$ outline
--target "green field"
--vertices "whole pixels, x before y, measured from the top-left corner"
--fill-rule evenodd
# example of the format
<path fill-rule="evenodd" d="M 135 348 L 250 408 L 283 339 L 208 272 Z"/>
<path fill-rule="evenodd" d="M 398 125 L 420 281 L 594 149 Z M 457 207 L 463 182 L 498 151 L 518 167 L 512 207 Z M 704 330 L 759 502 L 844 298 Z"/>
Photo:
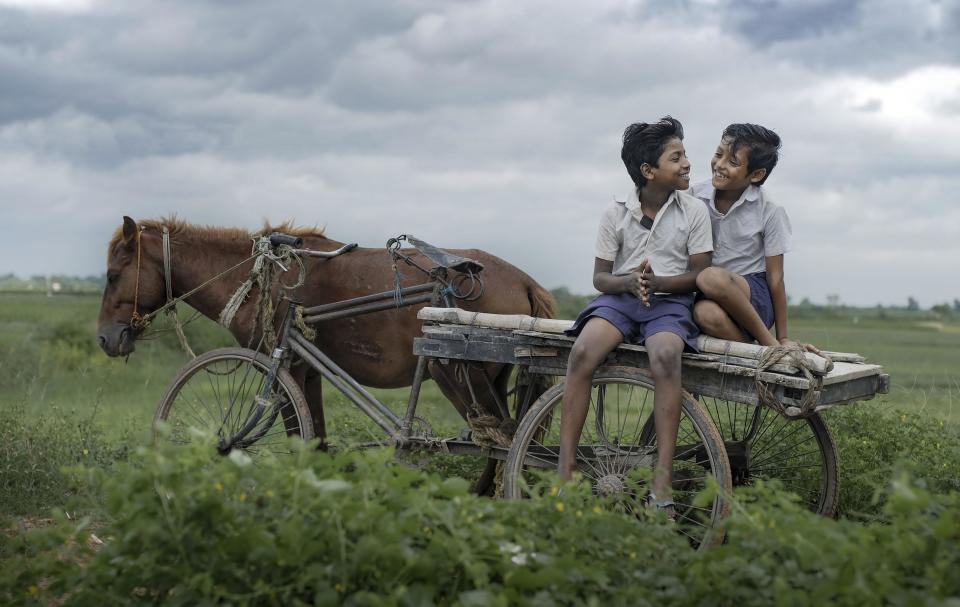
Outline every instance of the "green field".
<path fill-rule="evenodd" d="M 108 434 L 115 435 L 122 430 L 146 435 L 155 406 L 167 383 L 187 360 L 162 319 L 152 339 L 139 342 L 137 351 L 127 359 L 109 359 L 96 347 L 95 336 L 99 297 L 17 295 L 0 295 L 0 407 L 21 403 L 29 416 L 94 416 Z M 804 318 L 793 321 L 793 336 L 830 350 L 856 352 L 883 366 L 892 376 L 891 393 L 857 407 L 892 407 L 927 414 L 949 422 L 960 422 L 960 324 L 937 325 L 926 321 L 891 320 L 813 319 Z M 459 418 L 430 382 L 422 396 L 423 409 L 436 424 L 437 430 L 456 431 Z M 231 343 L 231 337 L 215 324 L 202 318 L 186 327 L 188 336 L 197 352 Z M 331 435 L 335 436 L 345 401 L 337 392 L 327 396 Z M 376 392 L 390 406 L 402 411 L 406 401 L 406 390 L 388 390 Z"/>
<path fill-rule="evenodd" d="M 960 393 L 960 327 L 921 316 L 864 314 L 834 310 L 815 318 L 804 309 L 793 324 L 792 336 L 830 350 L 859 352 L 892 374 L 892 391 L 872 401 L 826 412 L 840 458 L 839 521 L 816 516 L 770 485 L 737 490 L 725 545 L 707 552 L 684 551 L 685 540 L 668 527 L 605 511 L 596 497 L 571 487 L 530 500 L 492 501 L 467 494 L 468 485 L 484 462 L 472 457 L 403 455 L 403 466 L 389 465 L 395 456 L 390 450 L 337 450 L 332 456 L 311 451 L 246 468 L 243 457 L 214 458 L 206 451 L 136 449 L 147 442 L 156 402 L 187 357 L 162 321 L 127 360 L 107 358 L 95 343 L 98 296 L 0 295 L 0 518 L 9 528 L 0 538 L 0 603 L 59 604 L 70 594 L 81 604 L 99 604 L 106 591 L 118 605 L 150 588 L 159 597 L 194 597 L 186 603 L 285 604 L 276 597 L 317 601 L 318 592 L 405 592 L 404 583 L 447 604 L 459 594 L 445 581 L 454 576 L 465 589 L 459 604 L 519 603 L 533 590 L 547 604 L 584 604 L 587 597 L 609 596 L 602 604 L 635 604 L 636 596 L 659 596 L 658 603 L 673 604 L 697 594 L 696 603 L 882 604 L 924 604 L 927 599 L 956 595 L 955 578 L 944 574 L 956 567 L 960 494 L 960 421 L 953 402 Z M 339 393 L 326 393 L 325 406 L 331 440 L 383 437 Z M 426 384 L 419 409 L 441 435 L 457 434 L 463 423 L 431 382 Z M 190 342 L 198 352 L 232 343 L 229 334 L 202 318 L 186 327 Z M 374 391 L 395 412 L 405 409 L 406 390 Z M 86 549 L 90 529 L 107 540 L 103 548 Z M 49 515 L 65 511 L 80 515 L 54 525 Z M 523 546 L 543 562 L 516 561 Z M 340 553 L 327 548 L 339 542 L 351 546 Z M 874 576 L 851 584 L 850 574 Z M 409 558 L 423 559 L 419 567 L 409 568 Z M 419 604 L 400 598 L 383 604 Z"/>

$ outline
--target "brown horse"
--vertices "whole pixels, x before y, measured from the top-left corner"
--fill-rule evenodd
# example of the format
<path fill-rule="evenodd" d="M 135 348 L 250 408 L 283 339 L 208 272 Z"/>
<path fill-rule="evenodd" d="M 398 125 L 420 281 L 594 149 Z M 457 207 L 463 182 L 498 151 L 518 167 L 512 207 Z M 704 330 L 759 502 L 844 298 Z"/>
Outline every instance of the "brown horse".
<path fill-rule="evenodd" d="M 165 227 L 171 235 L 171 287 L 175 298 L 249 257 L 253 238 L 275 231 L 303 236 L 306 248 L 330 252 L 342 245 L 316 230 L 293 228 L 287 224 L 266 228 L 256 235 L 239 229 L 195 226 L 176 219 L 136 222 L 126 216 L 109 243 L 107 279 L 98 324 L 100 346 L 111 357 L 131 354 L 142 331 L 131 318 L 152 312 L 166 303 L 166 292 L 162 248 L 162 232 Z M 315 344 L 362 384 L 383 389 L 410 386 L 417 358 L 412 355 L 413 338 L 421 333 L 421 323 L 416 316 L 421 304 L 318 323 Z M 387 249 L 357 248 L 347 253 L 327 260 L 306 259 L 307 283 L 298 290 L 298 297 L 311 306 L 393 289 L 395 276 Z M 553 296 L 521 270 L 492 255 L 476 249 L 451 251 L 483 263 L 484 292 L 476 301 L 458 301 L 456 305 L 475 311 L 554 317 Z M 251 260 L 187 298 L 186 303 L 215 321 L 234 292 L 248 276 L 253 264 Z M 472 400 L 462 373 L 433 364 L 427 370 L 460 413 L 465 416 Z M 228 328 L 241 346 L 260 338 L 256 323 L 258 293 L 255 286 Z M 292 370 L 303 387 L 313 418 L 316 433 L 322 444 L 326 437 L 319 378 L 300 365 Z M 478 369 L 472 371 L 473 391 L 485 413 L 496 415 L 497 408 Z M 507 365 L 487 364 L 482 369 L 504 398 L 511 369 Z M 426 282 L 426 275 L 403 265 L 404 287 Z M 401 250 L 423 267 L 432 267 L 430 261 L 412 248 Z M 287 284 L 295 283 L 296 269 L 280 277 Z M 547 386 L 534 383 L 534 399 Z"/>

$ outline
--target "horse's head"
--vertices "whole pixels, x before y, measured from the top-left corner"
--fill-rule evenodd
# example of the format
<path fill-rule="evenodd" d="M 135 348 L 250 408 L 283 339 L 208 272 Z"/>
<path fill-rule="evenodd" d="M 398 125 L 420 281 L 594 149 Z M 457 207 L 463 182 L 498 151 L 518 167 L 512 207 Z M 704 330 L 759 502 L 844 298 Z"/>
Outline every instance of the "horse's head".
<path fill-rule="evenodd" d="M 101 348 L 110 357 L 129 355 L 135 348 L 135 340 L 146 328 L 135 320 L 161 307 L 165 301 L 164 278 L 159 234 L 152 234 L 153 230 L 145 230 L 129 217 L 125 216 L 122 228 L 118 229 L 109 245 L 107 265 L 107 279 L 98 320 L 98 338 Z"/>

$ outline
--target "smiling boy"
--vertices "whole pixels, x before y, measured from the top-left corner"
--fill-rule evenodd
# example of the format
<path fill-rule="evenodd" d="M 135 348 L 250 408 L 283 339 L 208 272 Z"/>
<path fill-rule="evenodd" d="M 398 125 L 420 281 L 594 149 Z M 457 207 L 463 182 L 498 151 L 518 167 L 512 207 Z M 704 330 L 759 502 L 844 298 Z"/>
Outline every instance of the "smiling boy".
<path fill-rule="evenodd" d="M 691 185 L 691 193 L 705 203 L 710 216 L 714 243 L 713 266 L 704 270 L 697 278 L 697 288 L 703 298 L 694 305 L 694 319 L 705 334 L 735 341 L 755 341 L 764 346 L 791 345 L 787 327 L 787 303 L 784 279 L 784 254 L 790 249 L 791 227 L 786 211 L 771 200 L 762 187 L 777 163 L 781 144 L 780 137 L 770 129 L 754 124 L 731 124 L 725 130 L 711 162 L 712 179 Z M 770 334 L 769 327 L 775 325 L 776 339 Z M 816 348 L 805 344 L 806 349 L 816 352 Z"/>
<path fill-rule="evenodd" d="M 655 381 L 654 410 L 657 456 L 650 501 L 658 507 L 672 513 L 671 478 L 681 405 L 681 355 L 685 348 L 695 349 L 698 331 L 690 314 L 697 273 L 709 265 L 712 246 L 709 220 L 703 204 L 685 192 L 689 184 L 690 165 L 684 149 L 682 124 L 668 115 L 655 123 L 635 123 L 625 129 L 621 157 L 635 186 L 626 200 L 610 202 L 603 213 L 596 242 L 593 284 L 601 294 L 582 311 L 567 334 L 578 336 L 569 355 L 563 399 L 560 434 L 559 471 L 562 479 L 570 479 L 576 466 L 576 449 L 586 416 L 592 377 L 609 352 L 623 342 L 644 344 L 648 353 L 651 373 Z"/>

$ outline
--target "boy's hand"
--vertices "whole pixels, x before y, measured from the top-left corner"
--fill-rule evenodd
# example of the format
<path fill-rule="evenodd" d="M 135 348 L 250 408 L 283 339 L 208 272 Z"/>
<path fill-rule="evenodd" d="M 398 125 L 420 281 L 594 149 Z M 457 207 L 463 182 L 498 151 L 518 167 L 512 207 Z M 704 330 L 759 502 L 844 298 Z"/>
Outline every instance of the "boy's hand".
<path fill-rule="evenodd" d="M 627 282 L 625 290 L 640 299 L 643 299 L 642 281 L 642 277 L 639 270 L 635 270 L 624 276 L 624 277 Z"/>
<path fill-rule="evenodd" d="M 640 269 L 641 278 L 640 282 L 641 286 L 641 299 L 646 306 L 650 307 L 650 297 L 656 292 L 662 290 L 660 287 L 660 278 L 654 274 L 652 267 L 648 260 L 644 260 L 641 264 Z"/>

